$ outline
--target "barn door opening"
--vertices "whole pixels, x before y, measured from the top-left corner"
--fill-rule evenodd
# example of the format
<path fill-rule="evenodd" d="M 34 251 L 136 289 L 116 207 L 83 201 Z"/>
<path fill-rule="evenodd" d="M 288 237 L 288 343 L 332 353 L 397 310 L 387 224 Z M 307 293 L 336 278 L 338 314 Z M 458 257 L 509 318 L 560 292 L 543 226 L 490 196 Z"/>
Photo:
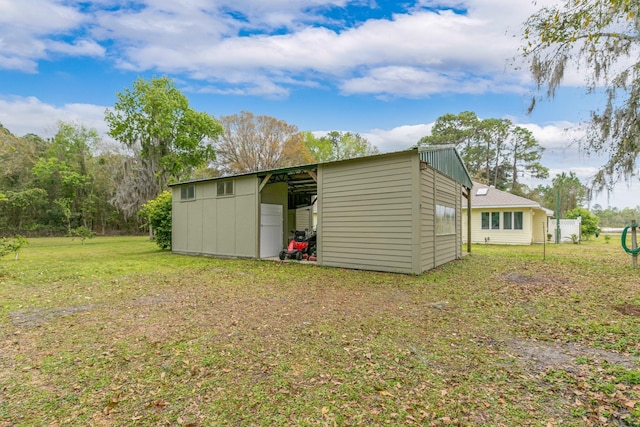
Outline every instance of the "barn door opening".
<path fill-rule="evenodd" d="M 282 249 L 283 227 L 283 205 L 261 204 L 260 227 L 260 258 L 276 257 Z"/>

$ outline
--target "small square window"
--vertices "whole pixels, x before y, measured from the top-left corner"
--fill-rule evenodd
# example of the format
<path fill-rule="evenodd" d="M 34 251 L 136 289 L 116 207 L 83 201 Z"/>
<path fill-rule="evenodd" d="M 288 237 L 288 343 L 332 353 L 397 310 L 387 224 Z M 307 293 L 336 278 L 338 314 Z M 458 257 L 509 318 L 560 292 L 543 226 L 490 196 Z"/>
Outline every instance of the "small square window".
<path fill-rule="evenodd" d="M 189 185 L 181 187 L 181 200 L 191 200 L 195 199 L 195 185 Z"/>
<path fill-rule="evenodd" d="M 217 185 L 217 195 L 220 196 L 226 196 L 233 195 L 234 193 L 234 182 L 235 181 L 231 180 L 230 181 L 226 181 L 218 182 Z"/>

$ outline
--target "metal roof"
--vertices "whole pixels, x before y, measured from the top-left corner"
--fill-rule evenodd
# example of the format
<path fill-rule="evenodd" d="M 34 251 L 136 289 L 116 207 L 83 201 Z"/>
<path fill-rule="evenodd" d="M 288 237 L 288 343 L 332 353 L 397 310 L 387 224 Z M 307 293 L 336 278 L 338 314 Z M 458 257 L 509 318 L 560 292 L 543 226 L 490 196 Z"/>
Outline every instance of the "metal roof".
<path fill-rule="evenodd" d="M 473 183 L 469 174 L 461 158 L 454 145 L 437 145 L 421 146 L 418 148 L 421 161 L 425 162 L 445 175 L 458 182 L 469 189 L 473 187 Z"/>
<path fill-rule="evenodd" d="M 425 162 L 440 172 L 458 182 L 467 188 L 471 188 L 473 184 L 459 154 L 453 145 L 435 145 L 421 147 L 397 152 L 385 153 L 370 156 L 332 161 L 323 164 L 331 164 L 340 162 L 357 161 L 373 157 L 384 157 L 417 150 L 421 161 Z M 317 184 L 308 172 L 316 173 L 319 163 L 311 164 L 288 167 L 278 169 L 250 172 L 236 175 L 192 180 L 169 184 L 170 187 L 180 185 L 210 181 L 222 180 L 237 177 L 252 175 L 263 177 L 269 176 L 269 183 L 280 182 L 287 182 L 292 193 L 314 194 L 317 190 Z"/>

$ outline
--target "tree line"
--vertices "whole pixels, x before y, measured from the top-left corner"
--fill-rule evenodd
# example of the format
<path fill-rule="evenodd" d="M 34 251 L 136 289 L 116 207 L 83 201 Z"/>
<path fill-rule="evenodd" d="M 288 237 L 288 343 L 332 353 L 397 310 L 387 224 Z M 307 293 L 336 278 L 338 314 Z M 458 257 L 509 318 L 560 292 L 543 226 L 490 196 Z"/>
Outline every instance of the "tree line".
<path fill-rule="evenodd" d="M 139 215 L 145 204 L 162 193 L 170 182 L 242 173 L 374 154 L 379 151 L 358 133 L 334 131 L 320 138 L 309 132 L 301 132 L 295 126 L 269 116 L 257 116 L 247 111 L 218 118 L 191 108 L 185 95 L 178 90 L 171 78 L 161 77 L 148 80 L 138 79 L 128 88 L 118 94 L 115 106 L 104 113 L 111 140 L 102 139 L 96 130 L 77 123 L 59 122 L 53 138 L 44 138 L 34 134 L 18 137 L 0 124 L 0 219 L 0 235 L 86 235 L 88 230 L 102 234 L 117 233 L 139 233 L 145 222 L 144 215 Z"/>
<path fill-rule="evenodd" d="M 103 140 L 96 130 L 77 123 L 59 122 L 54 137 L 46 139 L 32 133 L 19 137 L 0 125 L 0 157 L 3 167 L 0 171 L 0 235 L 78 235 L 140 232 L 149 214 L 147 203 L 160 195 L 170 182 L 213 177 L 377 154 L 379 150 L 358 133 L 333 131 L 323 136 L 299 131 L 297 127 L 275 118 L 246 111 L 217 118 L 191 108 L 185 95 L 178 90 L 171 79 L 163 77 L 148 80 L 138 79 L 128 88 L 118 94 L 114 107 L 105 112 L 109 140 Z M 423 137 L 417 145 L 454 144 L 473 179 L 537 201 L 549 209 L 559 208 L 562 215 L 588 202 L 590 192 L 573 173 L 557 175 L 551 185 L 529 188 L 521 182 L 521 177 L 547 178 L 550 172 L 541 163 L 543 149 L 529 131 L 504 119 L 479 119 L 475 113 L 466 111 L 458 114 L 446 114 L 437 119 L 430 135 Z"/>

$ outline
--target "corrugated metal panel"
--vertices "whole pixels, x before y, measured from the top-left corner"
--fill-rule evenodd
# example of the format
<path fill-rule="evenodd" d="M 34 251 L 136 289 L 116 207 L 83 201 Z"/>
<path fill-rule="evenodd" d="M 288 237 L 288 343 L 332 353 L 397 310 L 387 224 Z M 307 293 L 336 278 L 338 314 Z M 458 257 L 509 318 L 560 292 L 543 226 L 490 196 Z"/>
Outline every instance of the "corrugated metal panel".
<path fill-rule="evenodd" d="M 438 145 L 434 146 L 424 146 L 419 148 L 420 157 L 421 161 L 426 162 L 434 168 L 467 188 L 473 188 L 473 183 L 459 154 L 453 145 Z"/>

